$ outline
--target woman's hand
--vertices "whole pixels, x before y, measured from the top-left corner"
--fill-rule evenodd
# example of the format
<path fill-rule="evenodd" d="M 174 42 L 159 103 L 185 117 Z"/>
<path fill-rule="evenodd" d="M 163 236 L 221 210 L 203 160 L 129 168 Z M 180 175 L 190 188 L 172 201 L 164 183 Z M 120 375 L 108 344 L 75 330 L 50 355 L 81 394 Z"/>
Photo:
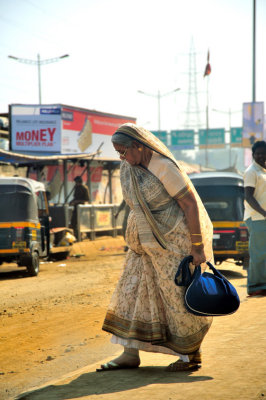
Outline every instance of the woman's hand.
<path fill-rule="evenodd" d="M 196 266 L 197 266 L 205 262 L 206 262 L 206 256 L 205 254 L 203 245 L 199 246 L 193 246 L 192 244 L 191 254 L 193 258 L 193 262 L 191 263 Z"/>

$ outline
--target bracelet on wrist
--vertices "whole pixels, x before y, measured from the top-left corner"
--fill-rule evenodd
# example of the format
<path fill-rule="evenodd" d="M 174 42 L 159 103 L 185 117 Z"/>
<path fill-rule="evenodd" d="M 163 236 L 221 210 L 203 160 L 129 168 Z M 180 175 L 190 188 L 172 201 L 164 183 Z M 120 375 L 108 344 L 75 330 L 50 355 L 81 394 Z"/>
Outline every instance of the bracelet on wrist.
<path fill-rule="evenodd" d="M 192 233 L 189 235 L 193 236 L 191 235 L 196 236 L 201 236 L 203 234 L 199 233 Z"/>
<path fill-rule="evenodd" d="M 193 243 L 192 241 L 192 245 L 197 246 L 199 246 L 203 244 L 202 240 L 201 242 L 195 242 Z"/>

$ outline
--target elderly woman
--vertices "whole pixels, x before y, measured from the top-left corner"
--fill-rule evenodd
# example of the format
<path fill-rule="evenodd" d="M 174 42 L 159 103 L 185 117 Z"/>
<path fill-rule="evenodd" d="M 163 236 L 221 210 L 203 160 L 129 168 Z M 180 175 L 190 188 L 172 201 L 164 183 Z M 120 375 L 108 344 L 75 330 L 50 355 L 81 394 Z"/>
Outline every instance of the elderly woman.
<path fill-rule="evenodd" d="M 212 224 L 202 203 L 190 180 L 164 144 L 150 132 L 133 124 L 123 124 L 112 137 L 112 142 L 122 161 L 121 165 L 120 176 L 124 199 L 130 207 L 126 237 L 129 250 L 126 257 L 124 270 L 111 300 L 102 329 L 113 334 L 111 341 L 124 347 L 123 353 L 117 358 L 103 365 L 96 371 L 106 371 L 125 368 L 137 368 L 140 364 L 139 350 L 176 355 L 179 359 L 167 367 L 167 371 L 187 371 L 199 368 L 201 361 L 200 345 L 212 322 L 211 317 L 200 317 L 189 313 L 184 306 L 184 287 L 174 285 L 174 279 L 179 263 L 185 256 L 192 255 L 194 265 L 204 264 L 206 260 L 212 260 Z"/>

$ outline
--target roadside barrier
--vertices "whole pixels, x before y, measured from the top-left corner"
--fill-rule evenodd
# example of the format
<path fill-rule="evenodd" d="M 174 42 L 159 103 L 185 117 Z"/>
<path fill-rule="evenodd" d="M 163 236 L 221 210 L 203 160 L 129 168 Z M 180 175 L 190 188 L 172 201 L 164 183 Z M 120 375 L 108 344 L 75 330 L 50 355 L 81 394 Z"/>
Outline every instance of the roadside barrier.
<path fill-rule="evenodd" d="M 122 224 L 124 216 L 124 210 L 122 210 L 117 218 L 115 218 L 116 213 L 119 205 L 109 204 L 98 204 L 96 205 L 78 205 L 77 210 L 77 236 L 78 241 L 82 241 L 83 235 L 81 235 L 85 233 L 89 234 L 90 239 L 93 240 L 95 239 L 97 233 L 105 232 L 106 231 L 111 232 L 112 236 L 116 238 L 118 231 L 122 229 Z"/>
<path fill-rule="evenodd" d="M 122 225 L 125 211 L 122 209 L 117 218 L 115 216 L 117 212 L 119 205 L 113 204 L 97 204 L 93 205 L 90 204 L 86 205 L 77 205 L 77 225 L 75 231 L 75 235 L 78 241 L 82 241 L 84 237 L 88 237 L 92 240 L 95 240 L 97 233 L 108 232 L 114 237 L 116 237 L 118 233 L 122 233 Z M 58 205 L 50 206 L 49 210 L 51 217 L 51 221 L 50 228 L 65 227 L 69 227 L 74 207 L 67 204 L 63 205 Z"/>

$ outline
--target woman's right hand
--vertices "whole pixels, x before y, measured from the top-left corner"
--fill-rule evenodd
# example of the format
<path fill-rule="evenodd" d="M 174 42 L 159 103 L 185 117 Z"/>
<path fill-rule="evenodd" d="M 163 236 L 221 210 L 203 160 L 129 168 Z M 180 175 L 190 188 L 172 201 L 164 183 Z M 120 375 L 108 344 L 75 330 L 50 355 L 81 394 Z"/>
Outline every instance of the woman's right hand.
<path fill-rule="evenodd" d="M 192 264 L 196 266 L 200 265 L 201 264 L 206 262 L 206 257 L 203 244 L 199 246 L 196 246 L 192 245 L 191 254 L 193 258 Z"/>

